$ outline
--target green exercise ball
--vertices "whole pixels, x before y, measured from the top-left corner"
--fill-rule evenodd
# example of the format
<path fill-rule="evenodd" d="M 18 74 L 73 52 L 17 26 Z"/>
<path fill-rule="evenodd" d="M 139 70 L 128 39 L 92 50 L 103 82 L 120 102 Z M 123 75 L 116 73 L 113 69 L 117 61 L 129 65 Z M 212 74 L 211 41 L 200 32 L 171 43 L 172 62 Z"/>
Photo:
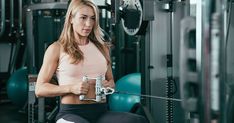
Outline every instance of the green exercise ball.
<path fill-rule="evenodd" d="M 15 71 L 10 77 L 7 83 L 7 93 L 8 97 L 12 102 L 14 104 L 18 106 L 24 106 L 25 102 L 26 103 L 28 95 L 28 72 L 26 67 L 22 67 L 24 68 L 21 68 Z"/>
<path fill-rule="evenodd" d="M 131 95 L 127 94 L 115 93 L 111 95 L 110 96 L 108 102 L 109 102 L 109 106 L 111 111 L 118 111 L 129 112 L 134 104 L 140 102 L 140 96 Z M 116 91 L 132 93 L 137 94 L 141 94 L 141 74 L 139 73 L 131 73 L 133 74 L 129 74 L 123 77 L 116 82 L 116 86 L 115 89 Z"/>

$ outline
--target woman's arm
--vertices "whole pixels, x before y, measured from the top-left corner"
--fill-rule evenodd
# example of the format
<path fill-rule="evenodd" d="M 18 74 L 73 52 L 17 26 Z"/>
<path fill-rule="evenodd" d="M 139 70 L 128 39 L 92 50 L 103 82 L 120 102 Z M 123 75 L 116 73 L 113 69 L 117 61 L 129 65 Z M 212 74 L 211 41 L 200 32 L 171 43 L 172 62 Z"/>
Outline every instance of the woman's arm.
<path fill-rule="evenodd" d="M 105 79 L 107 80 L 103 81 L 103 85 L 104 87 L 108 87 L 115 88 L 115 86 L 112 70 L 111 63 L 109 63 L 107 67 L 108 67 L 107 70 L 105 77 Z M 108 46 L 106 46 L 105 49 L 105 51 L 109 58 L 110 60 L 110 55 Z"/>
<path fill-rule="evenodd" d="M 106 81 L 103 81 L 103 85 L 104 87 L 108 87 L 115 88 L 115 85 L 113 76 L 112 71 L 111 65 L 112 64 L 108 65 L 108 70 L 107 70 L 105 78 L 106 78 Z"/>
<path fill-rule="evenodd" d="M 55 72 L 58 66 L 59 57 L 60 53 L 60 44 L 56 43 L 54 43 L 48 47 L 45 53 L 43 63 L 37 78 L 35 93 L 37 97 L 49 97 L 60 96 L 71 93 L 78 95 L 83 94 L 87 94 L 89 86 L 87 83 L 80 82 L 80 83 L 72 85 L 58 85 L 52 84 L 50 83 L 51 79 Z"/>
<path fill-rule="evenodd" d="M 58 65 L 59 56 L 60 52 L 60 45 L 57 43 L 52 43 L 47 49 L 45 53 L 42 66 L 38 75 L 38 77 L 37 79 L 35 93 L 37 97 L 45 97 L 60 96 L 65 94 L 70 93 L 70 87 L 68 86 L 60 86 L 53 84 L 50 83 L 50 81 L 56 70 Z"/>

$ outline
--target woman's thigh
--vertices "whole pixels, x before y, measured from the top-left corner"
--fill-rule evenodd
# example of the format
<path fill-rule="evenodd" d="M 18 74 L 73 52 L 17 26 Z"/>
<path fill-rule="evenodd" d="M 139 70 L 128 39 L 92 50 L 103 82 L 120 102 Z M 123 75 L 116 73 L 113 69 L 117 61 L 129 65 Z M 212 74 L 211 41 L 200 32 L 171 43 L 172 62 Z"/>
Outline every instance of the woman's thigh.
<path fill-rule="evenodd" d="M 90 123 L 88 121 L 81 117 L 77 115 L 73 114 L 67 114 L 65 115 L 64 115 L 57 120 L 56 123 Z"/>
<path fill-rule="evenodd" d="M 97 123 L 148 123 L 148 120 L 144 117 L 140 115 L 135 114 L 126 112 L 108 112 L 106 113 L 100 117 Z"/>

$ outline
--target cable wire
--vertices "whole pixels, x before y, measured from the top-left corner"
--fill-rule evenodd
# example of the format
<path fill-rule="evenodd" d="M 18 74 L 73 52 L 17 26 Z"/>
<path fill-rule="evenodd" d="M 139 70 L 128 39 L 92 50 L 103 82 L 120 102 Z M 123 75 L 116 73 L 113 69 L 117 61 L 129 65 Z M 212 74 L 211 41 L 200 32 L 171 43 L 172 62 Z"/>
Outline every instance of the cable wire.
<path fill-rule="evenodd" d="M 170 98 L 158 96 L 150 95 L 141 94 L 126 92 L 120 91 L 116 91 L 113 93 L 122 94 L 131 95 L 143 97 L 152 98 L 164 100 L 168 100 L 180 102 L 184 100 L 182 99 Z"/>

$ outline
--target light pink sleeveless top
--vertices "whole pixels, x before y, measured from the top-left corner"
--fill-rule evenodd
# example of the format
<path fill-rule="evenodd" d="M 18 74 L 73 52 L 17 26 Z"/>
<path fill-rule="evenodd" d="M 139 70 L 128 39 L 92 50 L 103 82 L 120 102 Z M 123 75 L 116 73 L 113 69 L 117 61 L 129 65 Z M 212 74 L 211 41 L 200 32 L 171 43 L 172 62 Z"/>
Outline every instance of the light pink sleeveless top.
<path fill-rule="evenodd" d="M 89 42 L 89 43 L 85 45 L 79 46 L 80 50 L 82 51 L 85 59 L 77 64 L 71 64 L 70 61 L 68 54 L 67 54 L 63 52 L 60 55 L 58 66 L 56 73 L 59 85 L 64 85 L 73 84 L 78 82 L 82 82 L 82 77 L 85 76 L 92 77 L 96 77 L 100 75 L 105 75 L 107 70 L 107 62 L 104 56 L 103 55 L 94 44 L 90 41 Z"/>

